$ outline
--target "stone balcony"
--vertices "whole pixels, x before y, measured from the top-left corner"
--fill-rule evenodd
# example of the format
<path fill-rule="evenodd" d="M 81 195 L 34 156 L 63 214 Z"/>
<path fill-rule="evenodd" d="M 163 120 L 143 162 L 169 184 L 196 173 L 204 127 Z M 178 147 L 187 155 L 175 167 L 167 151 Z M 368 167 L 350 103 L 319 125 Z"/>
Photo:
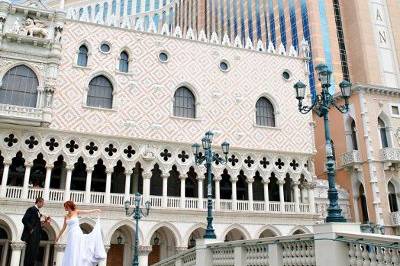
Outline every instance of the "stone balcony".
<path fill-rule="evenodd" d="M 380 150 L 381 154 L 381 160 L 387 162 L 395 163 L 399 163 L 400 161 L 400 148 L 384 148 Z"/>
<path fill-rule="evenodd" d="M 400 211 L 396 211 L 398 212 L 392 212 L 391 215 L 392 224 L 395 226 L 400 226 Z"/>
<path fill-rule="evenodd" d="M 51 113 L 46 111 L 42 109 L 30 107 L 12 105 L 4 104 L 0 104 L 0 122 L 11 123 L 15 123 L 27 125 L 39 126 L 43 124 L 49 124 L 51 121 Z"/>
<path fill-rule="evenodd" d="M 354 151 L 347 152 L 341 155 L 341 167 L 353 167 L 361 163 L 361 161 L 360 154 L 358 150 L 352 150 Z"/>
<path fill-rule="evenodd" d="M 24 187 L 6 186 L 4 199 L 22 200 L 26 200 L 30 201 L 34 200 L 38 197 L 43 197 L 48 202 L 61 203 L 68 199 L 72 200 L 76 203 L 80 204 L 97 205 L 103 205 L 119 207 L 123 207 L 126 198 L 125 194 L 111 193 L 107 203 L 107 196 L 105 192 L 91 192 L 87 195 L 85 191 L 67 191 L 59 189 L 50 189 L 47 194 L 43 188 L 28 188 L 26 198 L 24 195 Z M 220 199 L 218 203 L 213 198 L 213 207 L 216 211 L 223 212 L 239 212 L 270 213 L 313 214 L 308 203 L 299 203 L 299 209 L 296 210 L 296 202 L 284 202 L 283 206 L 280 202 L 266 201 L 230 200 Z M 207 211 L 207 199 L 203 198 L 192 198 L 168 197 L 165 199 L 161 196 L 156 196 L 150 195 L 148 199 L 153 209 L 171 209 Z M 129 200 L 133 205 L 135 195 L 129 195 Z"/>

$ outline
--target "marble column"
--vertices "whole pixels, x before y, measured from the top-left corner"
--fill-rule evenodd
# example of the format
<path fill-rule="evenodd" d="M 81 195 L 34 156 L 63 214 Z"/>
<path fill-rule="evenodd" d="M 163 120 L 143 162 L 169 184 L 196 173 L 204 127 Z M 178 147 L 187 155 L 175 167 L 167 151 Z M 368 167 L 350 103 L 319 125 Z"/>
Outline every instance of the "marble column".
<path fill-rule="evenodd" d="M 215 184 L 215 210 L 218 211 L 220 210 L 220 183 L 221 179 L 222 179 L 220 175 L 219 176 L 215 176 L 214 178 Z"/>
<path fill-rule="evenodd" d="M 197 177 L 198 181 L 198 207 L 199 209 L 203 209 L 203 189 L 204 175 L 203 177 L 199 176 Z"/>
<path fill-rule="evenodd" d="M 107 173 L 106 179 L 106 183 L 105 198 L 104 203 L 106 204 L 110 204 L 111 192 L 111 179 L 113 171 L 113 170 L 112 166 L 110 169 L 106 169 L 106 175 Z"/>
<path fill-rule="evenodd" d="M 33 163 L 31 162 L 26 162 L 25 165 L 25 170 L 23 184 L 22 192 L 21 197 L 23 199 L 27 199 L 28 197 L 29 182 L 30 172 L 33 165 Z"/>
<path fill-rule="evenodd" d="M 185 192 L 185 188 L 187 175 L 180 175 L 180 184 L 181 182 L 180 191 L 180 208 L 183 209 L 184 209 L 186 205 L 185 203 L 186 197 Z"/>
<path fill-rule="evenodd" d="M 9 246 L 10 246 L 8 241 L 6 241 L 5 243 L 4 241 L 4 246 L 2 247 L 4 247 L 2 251 L 2 254 L 0 254 L 0 265 L 2 266 L 6 266 L 7 255 L 8 253 Z"/>
<path fill-rule="evenodd" d="M 124 192 L 125 196 L 123 197 L 125 197 L 124 201 L 130 200 L 130 190 L 131 178 L 133 171 L 131 170 L 126 170 L 125 173 L 125 194 Z"/>
<path fill-rule="evenodd" d="M 90 203 L 91 193 L 91 192 L 92 174 L 94 170 L 94 168 L 92 167 L 87 167 L 86 171 L 87 173 L 86 181 L 85 194 L 85 203 L 88 204 Z"/>
<path fill-rule="evenodd" d="M 62 262 L 66 245 L 67 244 L 55 244 L 54 247 L 54 255 L 55 265 L 58 266 L 62 265 Z"/>
<path fill-rule="evenodd" d="M 315 213 L 316 212 L 315 207 L 314 190 L 316 186 L 316 184 L 317 183 L 313 182 L 309 184 L 308 191 L 308 196 L 310 212 L 313 213 Z"/>
<path fill-rule="evenodd" d="M 64 200 L 65 201 L 66 201 L 70 199 L 70 189 L 71 185 L 72 171 L 74 167 L 73 165 L 68 165 L 66 166 L 67 172 L 65 185 Z"/>
<path fill-rule="evenodd" d="M 253 177 L 249 178 L 247 176 L 246 182 L 247 180 L 248 188 L 248 195 L 249 209 L 247 210 L 252 211 L 253 211 L 254 207 L 253 209 L 253 201 L 254 203 L 253 194 L 253 185 L 254 179 Z"/>
<path fill-rule="evenodd" d="M 44 259 L 43 261 L 45 266 L 49 265 L 48 264 L 50 253 L 50 243 L 47 243 L 45 246 Z"/>
<path fill-rule="evenodd" d="M 295 208 L 295 212 L 300 212 L 299 195 L 299 186 L 300 182 L 298 181 L 293 181 L 292 185 L 294 190 L 294 196 Z"/>
<path fill-rule="evenodd" d="M 14 242 L 10 244 L 12 251 L 11 255 L 11 259 L 10 266 L 19 266 L 20 264 L 22 251 L 25 246 L 25 243 L 23 242 Z"/>
<path fill-rule="evenodd" d="M 167 207 L 167 199 L 168 183 L 168 179 L 169 175 L 167 174 L 162 174 L 162 207 L 165 208 Z"/>
<path fill-rule="evenodd" d="M 237 188 L 236 183 L 238 179 L 236 178 L 238 177 L 234 178 L 231 177 L 230 182 L 231 180 L 232 188 L 232 210 L 235 211 L 237 210 Z"/>
<path fill-rule="evenodd" d="M 44 200 L 48 200 L 49 198 L 50 183 L 51 179 L 51 174 L 53 167 L 54 166 L 47 166 L 46 169 L 46 175 L 45 180 L 44 191 L 43 196 Z"/>
<path fill-rule="evenodd" d="M 105 249 L 106 255 L 107 255 L 105 259 L 99 263 L 98 262 L 98 266 L 107 266 L 107 260 L 108 252 L 110 248 L 110 245 L 105 245 Z"/>
<path fill-rule="evenodd" d="M 269 182 L 270 182 L 269 178 L 263 178 L 264 192 L 264 199 L 265 207 L 265 211 L 270 211 L 269 204 Z"/>
<path fill-rule="evenodd" d="M 8 180 L 8 178 L 9 168 L 11 164 L 11 160 L 5 160 L 4 163 L 4 165 L 2 179 L 0 191 L 0 197 L 5 197 L 6 195 L 6 188 Z"/>
<path fill-rule="evenodd" d="M 138 247 L 139 251 L 139 265 L 142 266 L 148 266 L 148 256 L 149 254 L 152 250 L 152 246 L 140 246 Z"/>
<path fill-rule="evenodd" d="M 150 170 L 146 171 L 143 171 L 142 175 L 143 177 L 143 202 L 145 202 L 149 201 L 150 191 L 150 181 L 152 174 Z"/>
<path fill-rule="evenodd" d="M 281 212 L 285 212 L 285 206 L 284 195 L 284 191 L 283 187 L 285 183 L 285 180 L 281 180 L 283 179 L 279 180 L 278 179 L 279 190 L 280 206 L 280 210 Z"/>

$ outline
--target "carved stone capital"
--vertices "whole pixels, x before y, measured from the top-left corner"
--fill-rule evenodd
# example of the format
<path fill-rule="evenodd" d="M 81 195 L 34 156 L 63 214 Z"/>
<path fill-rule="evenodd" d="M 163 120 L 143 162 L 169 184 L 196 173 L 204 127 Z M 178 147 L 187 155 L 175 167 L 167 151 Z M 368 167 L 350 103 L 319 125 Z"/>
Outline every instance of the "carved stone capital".
<path fill-rule="evenodd" d="M 147 256 L 152 250 L 152 246 L 139 246 L 138 248 L 139 252 L 139 256 Z"/>
<path fill-rule="evenodd" d="M 142 173 L 143 179 L 150 179 L 152 175 L 152 173 L 150 172 L 144 172 Z"/>
<path fill-rule="evenodd" d="M 13 251 L 14 250 L 22 250 L 25 246 L 26 244 L 23 242 L 12 242 L 10 245 Z"/>
<path fill-rule="evenodd" d="M 249 184 L 254 182 L 254 178 L 252 177 L 247 177 L 246 180 L 247 183 Z"/>
<path fill-rule="evenodd" d="M 276 182 L 280 185 L 283 185 L 287 182 L 285 180 L 281 179 L 280 179 Z"/>

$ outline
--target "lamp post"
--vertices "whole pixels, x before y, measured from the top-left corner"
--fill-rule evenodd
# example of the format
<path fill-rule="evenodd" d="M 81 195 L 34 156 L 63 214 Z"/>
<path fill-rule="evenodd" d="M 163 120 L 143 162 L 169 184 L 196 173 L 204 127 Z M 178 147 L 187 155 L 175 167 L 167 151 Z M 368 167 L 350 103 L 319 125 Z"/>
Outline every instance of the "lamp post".
<path fill-rule="evenodd" d="M 326 157 L 326 164 L 329 187 L 328 192 L 329 205 L 327 211 L 328 214 L 326 218 L 326 222 L 345 222 L 346 220 L 341 213 L 342 211 L 338 204 L 338 193 L 336 188 L 335 179 L 336 174 L 335 165 L 335 161 L 330 133 L 328 116 L 330 108 L 333 106 L 343 114 L 348 112 L 349 108 L 349 104 L 348 100 L 351 95 L 351 83 L 345 80 L 340 83 L 339 86 L 341 90 L 341 98 L 345 100 L 345 105 L 338 105 L 335 98 L 333 96 L 329 91 L 329 87 L 331 86 L 330 80 L 332 73 L 325 64 L 320 64 L 315 68 L 318 74 L 318 78 L 321 83 L 322 90 L 321 93 L 314 98 L 310 106 L 304 106 L 302 101 L 304 100 L 305 96 L 306 85 L 299 81 L 294 85 L 296 92 L 296 98 L 298 101 L 298 110 L 303 114 L 307 114 L 313 109 L 317 115 L 324 118 L 325 137 Z"/>
<path fill-rule="evenodd" d="M 202 144 L 204 151 L 204 155 L 200 155 L 200 145 L 196 143 L 192 145 L 192 149 L 195 159 L 195 163 L 199 165 L 205 162 L 206 167 L 207 171 L 207 178 L 208 182 L 207 187 L 207 228 L 205 232 L 204 239 L 216 239 L 216 237 L 212 223 L 213 219 L 212 212 L 212 177 L 211 179 L 212 171 L 212 162 L 216 161 L 223 164 L 227 162 L 227 156 L 229 152 L 229 143 L 225 142 L 221 143 L 222 150 L 225 156 L 225 160 L 216 155 L 212 150 L 211 146 L 214 134 L 209 130 L 202 139 Z"/>
<path fill-rule="evenodd" d="M 129 200 L 125 201 L 124 206 L 125 204 L 125 208 L 126 216 L 132 216 L 132 214 L 136 222 L 135 236 L 134 255 L 133 261 L 132 264 L 134 266 L 139 266 L 138 253 L 138 247 L 139 221 L 140 219 L 149 215 L 150 207 L 150 203 L 148 200 L 145 204 L 144 203 L 145 207 L 144 209 L 140 208 L 142 199 L 142 195 L 140 193 L 136 193 L 135 196 L 135 200 L 134 198 L 135 203 L 134 210 L 130 212 L 129 210 L 130 202 Z"/>

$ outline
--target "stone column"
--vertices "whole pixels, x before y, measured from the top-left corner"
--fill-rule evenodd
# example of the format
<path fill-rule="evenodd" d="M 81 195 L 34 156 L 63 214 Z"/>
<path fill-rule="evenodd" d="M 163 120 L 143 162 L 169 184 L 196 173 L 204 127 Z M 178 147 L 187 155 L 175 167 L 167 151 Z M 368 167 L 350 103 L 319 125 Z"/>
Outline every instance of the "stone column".
<path fill-rule="evenodd" d="M 85 194 L 85 203 L 89 204 L 90 202 L 91 194 L 91 190 L 92 174 L 94 169 L 93 167 L 89 167 L 86 169 L 87 173 L 86 181 Z"/>
<path fill-rule="evenodd" d="M 203 209 L 203 186 L 204 176 L 197 175 L 199 176 L 197 177 L 198 183 L 198 207 L 199 209 Z"/>
<path fill-rule="evenodd" d="M 232 188 L 232 210 L 235 211 L 237 210 L 237 190 L 236 183 L 238 179 L 237 178 L 237 177 L 232 178 L 231 176 L 230 182 L 231 180 Z"/>
<path fill-rule="evenodd" d="M 21 257 L 22 251 L 25 246 L 25 243 L 23 242 L 14 242 L 10 244 L 12 251 L 11 255 L 11 259 L 10 266 L 19 266 L 20 264 Z"/>
<path fill-rule="evenodd" d="M 248 176 L 246 180 L 248 184 L 248 195 L 249 207 L 249 211 L 253 211 L 253 201 L 254 203 L 253 196 L 253 185 L 254 179 L 252 176 L 250 179 Z"/>
<path fill-rule="evenodd" d="M 279 189 L 280 206 L 280 211 L 283 212 L 285 212 L 285 207 L 284 194 L 283 185 L 285 184 L 285 180 L 281 180 L 283 179 L 279 180 L 278 179 Z"/>
<path fill-rule="evenodd" d="M 125 196 L 125 201 L 130 200 L 130 190 L 131 178 L 133 171 L 131 170 L 126 170 L 125 173 L 125 194 L 124 198 Z"/>
<path fill-rule="evenodd" d="M 306 203 L 306 195 L 308 194 L 308 190 L 306 186 L 304 184 L 300 184 L 299 189 L 300 187 L 301 203 Z"/>
<path fill-rule="evenodd" d="M 162 174 L 162 207 L 165 208 L 167 207 L 167 199 L 168 179 L 169 175 L 167 174 Z"/>
<path fill-rule="evenodd" d="M 106 174 L 107 174 L 106 178 L 106 182 L 105 199 L 105 204 L 110 204 L 111 190 L 111 179 L 113 171 L 113 168 L 109 169 L 106 169 Z"/>
<path fill-rule="evenodd" d="M 143 177 L 143 202 L 145 202 L 149 201 L 150 191 L 150 181 L 152 174 L 150 170 L 148 171 L 143 171 L 142 175 Z"/>
<path fill-rule="evenodd" d="M 25 169 L 23 184 L 22 192 L 21 197 L 23 199 L 27 199 L 28 197 L 29 180 L 31 168 L 33 166 L 32 162 L 26 162 L 25 165 L 26 168 Z"/>
<path fill-rule="evenodd" d="M 44 265 L 46 265 L 47 266 L 48 264 L 50 252 L 50 243 L 47 243 L 45 246 L 44 260 L 42 261 L 44 261 Z"/>
<path fill-rule="evenodd" d="M 66 201 L 70 199 L 70 191 L 71 181 L 72 175 L 73 165 L 67 165 L 66 167 L 67 171 L 65 187 L 64 197 L 64 201 Z"/>
<path fill-rule="evenodd" d="M 186 181 L 185 183 L 187 176 L 185 175 L 180 175 L 181 186 L 180 189 L 180 208 L 184 209 L 186 205 L 185 202 L 186 199 L 185 194 L 185 187 Z"/>
<path fill-rule="evenodd" d="M 6 189 L 8 178 L 9 168 L 11 164 L 11 161 L 9 160 L 5 160 L 4 163 L 4 167 L 3 172 L 1 185 L 0 192 L 0 197 L 5 197 L 6 195 Z"/>
<path fill-rule="evenodd" d="M 218 211 L 220 210 L 220 182 L 222 178 L 220 177 L 222 176 L 216 176 L 215 178 L 214 176 L 215 184 L 215 210 Z"/>
<path fill-rule="evenodd" d="M 148 256 L 149 254 L 152 250 L 152 246 L 139 246 L 139 265 L 142 266 L 148 266 Z"/>
<path fill-rule="evenodd" d="M 55 244 L 54 247 L 55 252 L 54 253 L 55 265 L 58 266 L 62 265 L 62 262 L 66 245 L 67 244 Z"/>
<path fill-rule="evenodd" d="M 298 181 L 293 181 L 293 184 L 292 184 L 294 191 L 294 196 L 295 208 L 295 212 L 300 212 L 299 195 L 299 186 L 300 182 Z"/>
<path fill-rule="evenodd" d="M 49 193 L 51 177 L 51 173 L 53 168 L 53 166 L 47 166 L 46 169 L 46 175 L 45 180 L 44 191 L 43 196 L 44 200 L 48 200 L 49 198 Z"/>
<path fill-rule="evenodd" d="M 7 257 L 6 257 L 8 253 L 9 246 L 10 246 L 8 241 L 6 241 L 4 247 L 2 251 L 2 254 L 0 254 L 0 265 L 2 266 L 6 266 L 6 263 Z"/>
<path fill-rule="evenodd" d="M 269 206 L 269 182 L 270 182 L 269 178 L 263 178 L 264 192 L 265 211 L 270 211 Z"/>
<path fill-rule="evenodd" d="M 110 248 L 110 245 L 105 245 L 104 248 L 105 246 L 106 258 L 97 265 L 99 266 L 106 266 L 107 264 L 107 260 L 108 252 Z"/>
<path fill-rule="evenodd" d="M 316 184 L 317 183 L 313 182 L 309 184 L 308 191 L 308 198 L 310 211 L 311 213 L 315 213 L 316 212 L 315 207 L 314 192 L 315 186 L 316 188 Z"/>

